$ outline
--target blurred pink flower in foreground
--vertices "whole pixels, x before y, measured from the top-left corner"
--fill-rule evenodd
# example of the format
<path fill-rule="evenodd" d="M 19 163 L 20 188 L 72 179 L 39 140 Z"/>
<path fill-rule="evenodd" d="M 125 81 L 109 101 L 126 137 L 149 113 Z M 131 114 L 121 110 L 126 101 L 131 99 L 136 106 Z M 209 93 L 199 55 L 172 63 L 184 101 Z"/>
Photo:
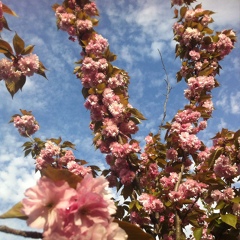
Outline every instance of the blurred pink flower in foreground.
<path fill-rule="evenodd" d="M 78 183 L 76 189 L 70 187 L 66 181 L 54 181 L 46 177 L 42 177 L 38 182 L 36 186 L 28 189 L 25 193 L 26 198 L 22 200 L 23 206 L 22 212 L 28 216 L 27 222 L 29 226 L 37 228 L 43 228 L 44 232 L 43 233 L 44 239 L 52 239 L 75 240 L 79 239 L 88 240 L 100 239 L 105 240 L 109 240 L 128 239 L 125 231 L 119 228 L 118 224 L 113 222 L 111 215 L 117 211 L 111 195 L 107 189 L 108 185 L 108 181 L 103 177 L 93 178 L 92 174 L 87 174 L 82 181 Z"/>

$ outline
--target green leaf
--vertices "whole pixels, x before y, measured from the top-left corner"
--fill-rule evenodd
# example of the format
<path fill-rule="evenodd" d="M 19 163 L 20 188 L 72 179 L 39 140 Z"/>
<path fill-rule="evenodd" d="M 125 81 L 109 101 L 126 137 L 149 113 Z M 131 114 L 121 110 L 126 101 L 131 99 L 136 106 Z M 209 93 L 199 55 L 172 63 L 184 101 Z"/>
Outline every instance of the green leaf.
<path fill-rule="evenodd" d="M 181 7 L 180 11 L 180 15 L 182 19 L 184 17 L 186 12 L 188 9 L 187 7 Z"/>
<path fill-rule="evenodd" d="M 0 40 L 0 53 L 11 53 L 13 56 L 13 52 L 12 48 L 9 43 L 1 39 Z"/>
<path fill-rule="evenodd" d="M 196 228 L 193 232 L 195 240 L 201 240 L 203 228 Z"/>
<path fill-rule="evenodd" d="M 142 120 L 146 120 L 146 119 L 142 113 L 140 112 L 135 108 L 128 108 L 128 111 L 138 118 L 138 119 Z"/>
<path fill-rule="evenodd" d="M 126 186 L 123 187 L 125 188 L 123 188 L 121 193 L 123 196 L 125 200 L 130 196 L 131 196 L 131 195 L 133 191 L 133 187 L 130 185 Z"/>
<path fill-rule="evenodd" d="M 17 93 L 20 88 L 21 90 L 24 85 L 26 81 L 26 76 L 22 75 L 21 75 L 20 79 L 16 82 L 5 82 L 6 87 L 9 92 L 11 94 L 12 98 L 16 92 Z"/>
<path fill-rule="evenodd" d="M 0 215 L 0 219 L 13 218 L 17 218 L 25 220 L 27 219 L 27 216 L 21 212 L 22 208 L 23 207 L 22 202 L 20 202 L 16 204 L 10 209 L 6 212 L 4 214 Z"/>
<path fill-rule="evenodd" d="M 211 167 L 212 167 L 215 162 L 216 159 L 222 154 L 223 150 L 223 148 L 219 147 L 210 155 L 210 156 L 208 160 L 208 166 Z"/>
<path fill-rule="evenodd" d="M 240 197 L 236 197 L 232 199 L 231 202 L 236 203 L 240 203 Z"/>
<path fill-rule="evenodd" d="M 25 44 L 22 38 L 19 37 L 17 33 L 16 33 L 13 39 L 13 43 L 14 49 L 17 55 L 20 55 L 24 49 L 25 45 Z"/>
<path fill-rule="evenodd" d="M 33 149 L 29 149 L 25 151 L 24 157 L 28 156 L 31 152 L 32 150 Z"/>
<path fill-rule="evenodd" d="M 57 11 L 55 10 L 61 5 L 56 3 L 52 5 L 52 7 L 53 11 Z"/>
<path fill-rule="evenodd" d="M 224 208 L 226 204 L 225 201 L 219 201 L 216 207 L 214 208 L 216 209 L 220 209 Z"/>
<path fill-rule="evenodd" d="M 60 144 L 62 140 L 60 136 L 58 139 L 54 138 L 47 139 L 53 142 L 57 145 L 59 145 Z"/>
<path fill-rule="evenodd" d="M 3 24 L 3 28 L 7 29 L 7 30 L 11 31 L 11 30 L 8 25 L 6 18 L 3 16 L 1 20 L 2 24 Z"/>
<path fill-rule="evenodd" d="M 44 66 L 40 60 L 39 63 L 39 68 L 36 73 L 42 76 L 47 79 L 46 75 L 45 74 L 45 70 L 47 70 Z"/>
<path fill-rule="evenodd" d="M 199 76 L 207 76 L 211 74 L 214 70 L 212 67 L 206 67 L 205 69 L 199 72 Z"/>
<path fill-rule="evenodd" d="M 58 181 L 65 180 L 67 183 L 68 181 L 69 186 L 73 188 L 76 188 L 77 184 L 82 181 L 82 177 L 79 176 L 74 174 L 71 172 L 65 169 L 56 169 L 48 165 L 47 167 L 42 169 L 41 172 L 42 176 L 45 176 L 49 178 L 54 181 Z"/>
<path fill-rule="evenodd" d="M 20 112 L 24 115 L 32 115 L 32 111 L 28 111 L 23 109 L 20 109 Z"/>
<path fill-rule="evenodd" d="M 26 55 L 32 53 L 34 48 L 34 45 L 30 45 L 26 47 L 22 50 L 21 55 Z"/>
<path fill-rule="evenodd" d="M 114 220 L 114 222 L 118 223 L 121 228 L 127 233 L 128 237 L 127 239 L 130 240 L 154 240 L 154 239 L 151 235 L 146 233 L 140 228 L 135 225 L 132 224 L 124 221 Z"/>
<path fill-rule="evenodd" d="M 62 145 L 61 146 L 62 148 L 66 148 L 66 147 L 74 149 L 76 149 L 75 146 L 75 144 L 74 144 L 69 141 L 64 141 Z"/>
<path fill-rule="evenodd" d="M 222 220 L 222 221 L 231 226 L 234 228 L 236 228 L 237 220 L 237 216 L 236 216 L 232 214 L 227 214 L 225 215 L 220 215 Z"/>
<path fill-rule="evenodd" d="M 17 14 L 7 6 L 4 4 L 2 4 L 2 11 L 13 16 L 16 16 L 17 18 Z"/>

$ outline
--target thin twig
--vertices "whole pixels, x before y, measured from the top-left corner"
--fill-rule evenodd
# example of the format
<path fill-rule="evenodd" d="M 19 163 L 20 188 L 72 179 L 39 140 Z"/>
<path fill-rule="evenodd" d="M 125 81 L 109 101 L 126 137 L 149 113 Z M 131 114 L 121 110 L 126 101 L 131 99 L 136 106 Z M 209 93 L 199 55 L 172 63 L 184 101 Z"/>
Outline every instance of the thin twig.
<path fill-rule="evenodd" d="M 166 83 L 167 87 L 167 91 L 165 96 L 166 96 L 164 103 L 163 110 L 163 117 L 159 127 L 159 134 L 161 138 L 161 130 L 164 124 L 167 112 L 167 103 L 169 98 L 170 92 L 172 88 L 170 85 L 170 83 L 167 71 L 163 60 L 162 55 L 159 49 L 158 50 L 160 57 L 163 69 L 165 73 L 166 77 L 166 79 L 164 79 Z"/>
<path fill-rule="evenodd" d="M 0 225 L 0 232 L 8 233 L 11 234 L 21 236 L 27 238 L 40 239 L 44 238 L 43 237 L 42 233 L 38 232 L 27 231 L 19 230 L 7 227 L 8 226 Z"/>

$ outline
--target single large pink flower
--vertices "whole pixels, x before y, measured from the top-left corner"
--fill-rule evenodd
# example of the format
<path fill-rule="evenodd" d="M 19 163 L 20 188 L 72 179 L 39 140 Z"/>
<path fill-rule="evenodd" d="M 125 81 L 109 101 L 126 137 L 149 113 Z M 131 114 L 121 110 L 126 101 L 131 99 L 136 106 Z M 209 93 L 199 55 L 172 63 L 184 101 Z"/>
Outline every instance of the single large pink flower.
<path fill-rule="evenodd" d="M 59 224 L 58 219 L 58 206 L 61 202 L 61 207 L 68 208 L 69 199 L 76 195 L 76 191 L 72 188 L 70 188 L 67 182 L 63 181 L 54 182 L 50 179 L 46 177 L 41 177 L 38 182 L 37 185 L 26 190 L 25 195 L 27 197 L 22 200 L 23 207 L 22 212 L 28 216 L 27 224 L 32 227 L 37 228 L 44 228 L 44 235 L 50 234 L 57 226 Z"/>

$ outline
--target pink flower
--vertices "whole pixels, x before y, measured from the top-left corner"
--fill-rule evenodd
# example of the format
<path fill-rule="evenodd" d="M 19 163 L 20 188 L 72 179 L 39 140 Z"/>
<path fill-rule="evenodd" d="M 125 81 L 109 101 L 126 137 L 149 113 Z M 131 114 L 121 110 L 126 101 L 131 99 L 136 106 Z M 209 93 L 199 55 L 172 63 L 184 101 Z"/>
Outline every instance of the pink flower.
<path fill-rule="evenodd" d="M 2 6 L 3 8 L 2 3 L 0 0 L 0 31 L 2 31 L 3 27 L 3 18 L 2 20 L 3 16 L 3 11 Z"/>
<path fill-rule="evenodd" d="M 229 178 L 233 178 L 237 175 L 238 169 L 236 165 L 237 164 L 233 164 L 232 166 L 230 159 L 227 157 L 223 155 L 219 155 L 221 156 L 215 161 L 214 167 L 214 171 L 218 177 L 223 177 L 228 179 Z"/>
<path fill-rule="evenodd" d="M 39 59 L 37 55 L 35 54 L 29 54 L 31 55 L 21 57 L 19 61 L 18 62 L 18 66 L 22 72 L 24 76 L 31 76 L 36 72 L 38 71 L 39 67 Z"/>
<path fill-rule="evenodd" d="M 149 213 L 156 212 L 160 212 L 164 210 L 165 208 L 162 202 L 154 196 L 146 193 L 144 193 L 139 197 L 139 201 L 143 206 L 144 210 Z"/>
<path fill-rule="evenodd" d="M 228 188 L 221 191 L 217 190 L 212 191 L 211 196 L 214 200 L 214 201 L 218 201 L 217 202 L 221 200 L 223 200 L 227 202 L 228 202 L 234 198 L 235 194 L 234 190 L 232 188 Z"/>
<path fill-rule="evenodd" d="M 103 129 L 102 134 L 107 136 L 108 137 L 116 137 L 118 135 L 119 131 L 118 127 L 117 126 L 113 120 L 108 118 L 105 118 L 103 122 Z"/>
<path fill-rule="evenodd" d="M 119 128 L 122 133 L 126 135 L 133 134 L 135 134 L 138 130 L 138 126 L 131 120 L 127 121 L 129 122 L 123 122 L 121 123 Z"/>
<path fill-rule="evenodd" d="M 0 80 L 4 79 L 7 82 L 16 82 L 20 79 L 21 73 L 22 75 L 21 71 L 16 70 L 14 66 L 13 67 L 13 62 L 7 59 L 4 58 L 0 60 Z"/>
<path fill-rule="evenodd" d="M 121 183 L 127 186 L 128 185 L 132 183 L 135 178 L 136 175 L 135 172 L 132 171 L 126 168 L 121 170 L 119 175 L 121 180 Z"/>
<path fill-rule="evenodd" d="M 108 86 L 111 88 L 116 88 L 120 86 L 124 86 L 125 83 L 123 75 L 119 74 L 115 75 L 114 77 L 110 77 L 108 80 Z"/>
<path fill-rule="evenodd" d="M 93 54 L 98 57 L 102 55 L 107 48 L 109 44 L 108 43 L 107 39 L 103 38 L 101 35 L 97 34 L 96 33 L 92 39 L 91 39 L 86 47 L 86 53 L 89 54 Z"/>
<path fill-rule="evenodd" d="M 179 144 L 184 151 L 188 151 L 192 153 L 198 150 L 201 146 L 201 142 L 197 137 L 197 136 L 193 134 L 189 134 L 188 132 L 182 132 L 179 136 Z"/>
<path fill-rule="evenodd" d="M 77 29 L 81 32 L 92 29 L 93 25 L 91 21 L 87 19 L 85 20 L 77 20 L 76 23 Z"/>
<path fill-rule="evenodd" d="M 93 16 L 98 15 L 98 11 L 95 3 L 93 2 L 90 3 L 83 6 L 85 7 L 83 9 L 89 16 Z"/>
<path fill-rule="evenodd" d="M 14 117 L 14 125 L 18 130 L 21 136 L 26 137 L 27 137 L 34 134 L 35 132 L 39 130 L 39 126 L 34 116 L 30 115 L 23 115 L 22 117 L 18 116 Z"/>
<path fill-rule="evenodd" d="M 232 207 L 233 212 L 236 216 L 240 217 L 240 204 L 238 203 L 234 203 Z"/>
<path fill-rule="evenodd" d="M 77 163 L 78 162 L 73 161 L 69 161 L 67 164 L 67 168 L 68 170 L 76 175 L 79 175 L 83 177 L 88 174 L 91 173 L 92 173 L 92 171 L 90 167 L 86 167 Z"/>
<path fill-rule="evenodd" d="M 124 111 L 124 107 L 121 103 L 115 102 L 113 102 L 113 103 L 109 105 L 109 110 L 113 116 L 114 117 L 120 117 Z"/>
<path fill-rule="evenodd" d="M 130 213 L 130 219 L 131 223 L 139 225 L 148 225 L 150 222 L 150 218 L 148 217 L 142 217 L 135 211 L 134 211 Z"/>
<path fill-rule="evenodd" d="M 179 178 L 178 174 L 175 172 L 171 172 L 169 177 L 165 177 L 165 176 L 160 179 L 160 182 L 163 188 L 171 190 L 173 190 Z"/>
<path fill-rule="evenodd" d="M 148 172 L 148 176 L 153 179 L 154 179 L 159 175 L 158 166 L 156 163 L 152 163 L 149 165 Z"/>
<path fill-rule="evenodd" d="M 149 135 L 145 137 L 146 144 L 153 144 L 153 137 Z"/>
<path fill-rule="evenodd" d="M 219 39 L 216 45 L 220 52 L 223 58 L 226 54 L 227 56 L 233 48 L 233 44 L 230 38 L 223 33 L 219 34 L 218 37 Z"/>
<path fill-rule="evenodd" d="M 193 28 L 189 27 L 187 27 L 187 28 L 183 34 L 182 36 L 183 40 L 183 42 L 186 46 L 190 46 L 192 40 L 196 40 L 194 41 L 199 42 L 202 38 L 202 36 L 198 29 Z"/>
<path fill-rule="evenodd" d="M 72 31 L 73 35 L 75 35 L 74 30 L 73 32 L 71 28 L 74 24 L 75 23 L 76 17 L 74 14 L 65 12 L 65 9 L 61 6 L 59 7 L 58 7 L 56 11 L 56 15 L 58 18 L 59 19 L 58 26 L 61 30 L 66 31 L 70 33 Z"/>
<path fill-rule="evenodd" d="M 76 191 L 74 189 L 70 188 L 67 182 L 63 181 L 54 182 L 50 179 L 42 176 L 39 180 L 36 186 L 26 190 L 25 195 L 27 197 L 22 200 L 23 207 L 22 212 L 28 216 L 27 224 L 32 227 L 37 228 L 44 228 L 44 235 L 47 235 L 55 229 L 59 223 L 58 210 L 59 203 L 67 208 L 68 208 L 68 202 L 70 198 L 76 195 Z"/>
<path fill-rule="evenodd" d="M 200 55 L 199 52 L 197 52 L 193 50 L 192 49 L 189 53 L 190 57 L 191 55 L 192 60 L 196 61 L 200 59 Z"/>
<path fill-rule="evenodd" d="M 69 163 L 67 162 L 75 161 L 76 158 L 75 157 L 72 151 L 70 150 L 66 150 L 65 155 L 60 158 L 58 162 L 62 165 Z"/>
<path fill-rule="evenodd" d="M 84 178 L 77 186 L 76 190 L 77 194 L 70 199 L 70 204 L 69 208 L 66 213 L 69 215 L 74 214 L 74 222 L 77 226 L 81 226 L 82 232 L 84 232 L 90 227 L 96 224 L 102 224 L 107 227 L 112 214 L 116 213 L 116 208 L 113 201 L 111 199 L 112 197 L 110 193 L 106 188 L 108 187 L 108 181 L 103 177 L 93 178 L 91 174 L 87 174 Z"/>

